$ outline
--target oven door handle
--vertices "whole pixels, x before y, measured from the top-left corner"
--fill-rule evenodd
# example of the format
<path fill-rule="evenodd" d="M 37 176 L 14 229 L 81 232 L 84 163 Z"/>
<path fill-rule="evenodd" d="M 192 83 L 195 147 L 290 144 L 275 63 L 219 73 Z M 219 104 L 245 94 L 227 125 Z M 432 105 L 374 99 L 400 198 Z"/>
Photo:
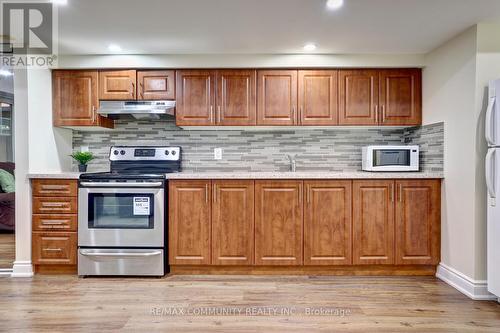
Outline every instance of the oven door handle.
<path fill-rule="evenodd" d="M 85 256 L 98 257 L 148 257 L 152 256 L 161 255 L 162 253 L 161 251 L 141 252 L 95 252 L 84 250 L 80 250 L 79 253 Z"/>
<path fill-rule="evenodd" d="M 156 187 L 161 186 L 164 184 L 161 182 L 130 182 L 126 183 L 114 182 L 80 182 L 81 187 L 82 186 L 89 187 L 142 187 L 140 188 L 149 187 Z"/>

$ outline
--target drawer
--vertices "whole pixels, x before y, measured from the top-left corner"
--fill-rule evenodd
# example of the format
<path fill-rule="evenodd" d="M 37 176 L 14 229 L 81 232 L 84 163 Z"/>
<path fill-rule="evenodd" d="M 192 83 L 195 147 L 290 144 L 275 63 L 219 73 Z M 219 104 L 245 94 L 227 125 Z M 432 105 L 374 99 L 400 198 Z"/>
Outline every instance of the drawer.
<path fill-rule="evenodd" d="M 33 197 L 33 214 L 77 214 L 77 197 Z"/>
<path fill-rule="evenodd" d="M 33 235 L 32 246 L 33 264 L 37 265 L 42 264 L 55 264 L 62 265 L 60 264 L 74 265 L 76 264 L 77 244 L 77 233 L 73 232 L 69 233 L 61 232 L 52 232 L 48 233 L 42 232 L 34 232 Z"/>
<path fill-rule="evenodd" d="M 34 179 L 32 182 L 32 186 L 33 196 L 47 196 L 51 197 L 58 196 L 69 196 L 76 197 L 78 194 L 78 185 L 76 180 L 60 179 Z"/>
<path fill-rule="evenodd" d="M 33 224 L 32 225 L 33 231 L 77 231 L 77 226 L 78 220 L 77 215 L 53 214 L 37 214 L 32 216 L 32 220 Z"/>

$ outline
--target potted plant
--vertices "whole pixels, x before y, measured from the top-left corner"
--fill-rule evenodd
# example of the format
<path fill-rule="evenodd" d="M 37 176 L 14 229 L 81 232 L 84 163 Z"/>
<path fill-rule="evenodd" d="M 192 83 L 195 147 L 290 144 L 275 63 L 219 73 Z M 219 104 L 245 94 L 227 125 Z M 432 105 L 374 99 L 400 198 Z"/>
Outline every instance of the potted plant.
<path fill-rule="evenodd" d="M 96 157 L 90 152 L 75 152 L 69 156 L 71 156 L 71 157 L 79 163 L 78 168 L 79 172 L 86 172 L 87 170 L 87 165 L 90 161 L 94 159 Z"/>

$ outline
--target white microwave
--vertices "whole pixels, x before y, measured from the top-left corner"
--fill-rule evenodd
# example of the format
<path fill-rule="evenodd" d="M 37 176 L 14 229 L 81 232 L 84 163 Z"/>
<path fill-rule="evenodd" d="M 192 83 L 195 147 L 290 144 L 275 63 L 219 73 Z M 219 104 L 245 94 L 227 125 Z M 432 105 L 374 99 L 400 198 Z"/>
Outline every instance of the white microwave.
<path fill-rule="evenodd" d="M 362 170 L 367 171 L 385 171 L 389 172 L 410 171 L 419 171 L 419 146 L 414 145 L 410 146 L 366 146 L 362 148 Z"/>

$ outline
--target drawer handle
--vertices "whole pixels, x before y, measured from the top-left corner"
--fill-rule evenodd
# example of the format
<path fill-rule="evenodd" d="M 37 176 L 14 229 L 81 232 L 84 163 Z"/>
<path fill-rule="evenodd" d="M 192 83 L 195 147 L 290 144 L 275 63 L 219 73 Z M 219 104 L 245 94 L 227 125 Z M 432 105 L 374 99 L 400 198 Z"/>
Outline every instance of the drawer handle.
<path fill-rule="evenodd" d="M 55 203 L 46 202 L 42 203 L 44 205 L 42 206 L 49 207 L 63 207 L 68 204 L 64 203 Z"/>
<path fill-rule="evenodd" d="M 61 225 L 66 223 L 68 221 L 64 220 L 41 220 L 41 223 L 44 225 Z"/>
<path fill-rule="evenodd" d="M 43 251 L 59 252 L 63 251 L 62 250 L 61 248 L 44 248 Z"/>
<path fill-rule="evenodd" d="M 68 185 L 42 185 L 42 189 L 51 190 L 66 190 L 68 187 Z"/>

